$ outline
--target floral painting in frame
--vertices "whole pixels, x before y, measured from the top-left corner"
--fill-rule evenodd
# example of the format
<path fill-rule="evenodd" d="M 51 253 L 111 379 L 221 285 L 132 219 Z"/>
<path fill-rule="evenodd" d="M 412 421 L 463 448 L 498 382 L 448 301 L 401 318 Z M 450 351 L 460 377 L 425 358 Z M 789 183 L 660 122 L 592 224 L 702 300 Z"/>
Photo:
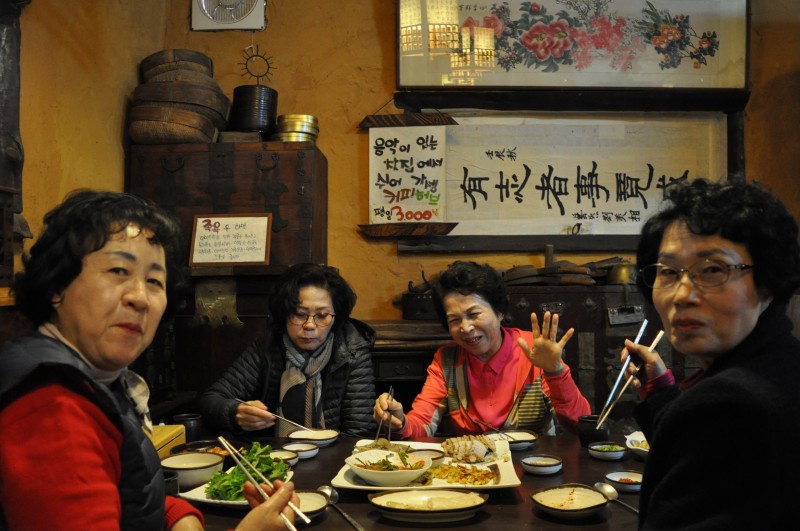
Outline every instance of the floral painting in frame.
<path fill-rule="evenodd" d="M 398 87 L 402 89 L 425 88 L 519 88 L 544 87 L 576 88 L 593 87 L 616 88 L 745 88 L 746 77 L 747 0 L 557 0 L 496 2 L 480 0 L 398 0 Z"/>

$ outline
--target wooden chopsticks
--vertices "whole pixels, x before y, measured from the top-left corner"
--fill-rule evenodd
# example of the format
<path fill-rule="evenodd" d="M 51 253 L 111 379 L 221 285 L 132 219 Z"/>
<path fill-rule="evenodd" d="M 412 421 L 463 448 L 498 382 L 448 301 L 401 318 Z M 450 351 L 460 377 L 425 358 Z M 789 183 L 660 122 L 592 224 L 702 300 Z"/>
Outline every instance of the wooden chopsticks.
<path fill-rule="evenodd" d="M 613 401 L 599 418 L 595 429 L 599 429 L 608 417 L 611 411 L 625 391 L 630 383 L 641 367 L 640 366 L 630 375 L 619 393 Z M 664 331 L 660 330 L 655 339 L 647 349 L 651 352 L 654 350 L 664 335 Z M 630 362 L 631 357 L 629 355 L 619 375 L 623 375 Z M 615 389 L 612 389 L 612 394 L 609 395 L 609 399 L 611 399 L 615 390 L 617 385 L 615 383 Z M 618 377 L 618 382 L 621 380 Z"/>
<path fill-rule="evenodd" d="M 269 497 L 244 464 L 246 463 L 255 474 L 260 478 L 261 482 L 274 489 L 273 483 L 269 480 L 251 463 L 223 437 L 219 435 L 218 439 L 228 452 L 245 475 L 252 483 L 266 501 Z M 290 501 L 287 505 L 307 524 L 311 522 L 309 517 Z M 291 531 L 297 531 L 293 524 L 281 513 L 280 515 L 286 527 Z"/>

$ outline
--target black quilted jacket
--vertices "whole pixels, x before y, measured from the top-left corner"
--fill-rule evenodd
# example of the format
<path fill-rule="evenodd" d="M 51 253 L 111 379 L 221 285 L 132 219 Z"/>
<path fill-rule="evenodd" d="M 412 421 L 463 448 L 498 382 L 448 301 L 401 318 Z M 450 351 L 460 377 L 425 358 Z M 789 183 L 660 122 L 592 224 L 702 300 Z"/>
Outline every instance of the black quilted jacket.
<path fill-rule="evenodd" d="M 359 437 L 370 437 L 376 426 L 371 416 L 376 396 L 371 351 L 375 338 L 375 331 L 366 324 L 351 318 L 335 335 L 332 358 L 323 371 L 323 411 L 326 427 L 339 430 L 344 435 Z M 213 429 L 235 433 L 244 433 L 234 420 L 238 403 L 233 399 L 260 400 L 273 412 L 278 408 L 280 377 L 285 367 L 285 360 L 281 337 L 275 335 L 271 326 L 251 344 L 218 381 L 201 395 L 200 406 L 205 425 Z M 252 436 L 269 435 L 269 429 L 262 432 L 248 432 Z"/>

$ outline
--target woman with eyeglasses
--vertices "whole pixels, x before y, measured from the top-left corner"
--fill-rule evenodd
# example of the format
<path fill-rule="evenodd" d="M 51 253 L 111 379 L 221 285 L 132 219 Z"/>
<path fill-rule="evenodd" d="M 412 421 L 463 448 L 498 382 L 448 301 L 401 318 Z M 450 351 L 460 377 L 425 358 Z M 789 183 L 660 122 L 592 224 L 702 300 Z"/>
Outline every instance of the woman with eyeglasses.
<path fill-rule="evenodd" d="M 636 255 L 641 272 L 637 280 L 645 297 L 654 304 L 674 351 L 699 359 L 703 368 L 678 385 L 658 353 L 648 351 L 647 347 L 626 341 L 623 359 L 630 353 L 635 364 L 645 368 L 633 382 L 644 399 L 633 413 L 650 443 L 640 500 L 640 529 L 710 529 L 741 530 L 790 529 L 797 525 L 795 505 L 800 497 L 800 342 L 792 335 L 792 323 L 786 315 L 786 304 L 800 285 L 800 251 L 797 222 L 776 197 L 757 184 L 714 183 L 698 180 L 670 189 L 665 207 L 645 223 Z"/>
<path fill-rule="evenodd" d="M 220 378 L 201 397 L 200 405 L 204 420 L 211 428 L 233 433 L 253 432 L 275 427 L 274 436 L 285 436 L 297 427 L 275 417 L 274 413 L 306 427 L 336 429 L 344 435 L 368 437 L 373 430 L 372 411 L 375 389 L 371 350 L 376 335 L 372 327 L 350 317 L 357 295 L 333 267 L 313 264 L 299 264 L 289 268 L 278 280 L 276 289 L 270 299 L 271 323 Z"/>

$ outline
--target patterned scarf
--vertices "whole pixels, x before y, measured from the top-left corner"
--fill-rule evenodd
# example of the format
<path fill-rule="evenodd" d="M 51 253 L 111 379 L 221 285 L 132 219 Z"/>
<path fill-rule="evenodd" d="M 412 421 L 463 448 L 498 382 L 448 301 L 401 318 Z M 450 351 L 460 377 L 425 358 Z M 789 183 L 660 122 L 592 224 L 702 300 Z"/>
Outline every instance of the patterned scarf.
<path fill-rule="evenodd" d="M 321 346 L 313 352 L 299 350 L 290 339 L 288 335 L 284 333 L 283 340 L 286 356 L 286 367 L 281 376 L 279 403 L 278 409 L 279 414 L 307 427 L 318 427 L 325 428 L 324 417 L 322 413 L 322 383 L 321 372 L 328 364 L 332 354 L 333 340 L 334 334 L 330 333 Z M 277 425 L 276 432 L 277 436 L 284 437 L 296 427 L 279 419 Z"/>
<path fill-rule="evenodd" d="M 142 423 L 142 427 L 149 433 L 154 432 L 148 404 L 150 392 L 146 382 L 141 376 L 127 368 L 113 371 L 108 371 L 97 368 L 73 345 L 65 338 L 53 323 L 48 322 L 41 325 L 37 331 L 46 336 L 58 340 L 77 353 L 82 360 L 86 363 L 95 379 L 110 388 L 114 381 L 119 379 L 120 384 L 129 398 Z"/>

